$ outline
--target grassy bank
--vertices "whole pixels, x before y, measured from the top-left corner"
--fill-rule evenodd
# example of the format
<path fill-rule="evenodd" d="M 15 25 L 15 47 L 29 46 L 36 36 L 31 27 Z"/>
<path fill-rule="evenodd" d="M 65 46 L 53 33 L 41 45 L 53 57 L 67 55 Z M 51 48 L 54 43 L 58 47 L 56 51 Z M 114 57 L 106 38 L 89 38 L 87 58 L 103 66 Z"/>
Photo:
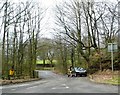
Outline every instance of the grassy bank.
<path fill-rule="evenodd" d="M 115 76 L 117 77 L 114 77 L 111 79 L 106 80 L 105 83 L 115 85 L 120 85 L 120 76 Z"/>
<path fill-rule="evenodd" d="M 36 64 L 43 64 L 43 60 L 37 60 Z M 45 60 L 45 64 L 50 64 L 50 61 L 49 60 Z M 53 60 L 53 64 L 56 64 L 58 62 L 55 60 Z"/>
<path fill-rule="evenodd" d="M 120 71 L 116 71 L 112 72 L 111 70 L 107 70 L 100 72 L 100 71 L 95 73 L 95 74 L 90 75 L 90 79 L 95 82 L 100 83 L 102 83 L 114 85 L 120 85 L 120 78 L 119 73 Z"/>

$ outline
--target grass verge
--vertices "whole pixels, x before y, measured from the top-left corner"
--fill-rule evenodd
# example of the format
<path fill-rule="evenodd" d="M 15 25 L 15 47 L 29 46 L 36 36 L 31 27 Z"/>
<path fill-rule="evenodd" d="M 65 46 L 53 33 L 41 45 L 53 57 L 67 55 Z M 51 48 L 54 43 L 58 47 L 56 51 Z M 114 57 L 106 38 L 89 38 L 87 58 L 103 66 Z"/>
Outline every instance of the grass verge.
<path fill-rule="evenodd" d="M 105 83 L 115 85 L 120 85 L 120 76 L 116 77 L 111 78 L 113 79 L 105 80 Z"/>
<path fill-rule="evenodd" d="M 96 82 L 97 83 L 101 83 L 115 85 L 120 85 L 120 78 L 119 73 L 120 71 L 116 71 L 112 72 L 111 70 L 103 70 L 105 71 L 100 72 L 102 71 L 99 71 L 91 75 L 89 75 L 90 80 Z"/>

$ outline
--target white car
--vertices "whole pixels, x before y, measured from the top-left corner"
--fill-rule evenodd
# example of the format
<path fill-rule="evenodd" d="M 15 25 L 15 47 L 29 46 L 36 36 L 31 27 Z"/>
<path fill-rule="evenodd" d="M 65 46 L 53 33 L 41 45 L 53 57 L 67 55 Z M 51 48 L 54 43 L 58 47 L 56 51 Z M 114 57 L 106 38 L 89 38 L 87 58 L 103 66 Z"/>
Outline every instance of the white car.
<path fill-rule="evenodd" d="M 74 77 L 81 76 L 87 76 L 87 71 L 85 69 L 78 67 L 77 67 L 72 68 L 75 70 L 71 71 L 70 75 L 67 76 L 73 76 L 71 77 L 76 76 Z"/>

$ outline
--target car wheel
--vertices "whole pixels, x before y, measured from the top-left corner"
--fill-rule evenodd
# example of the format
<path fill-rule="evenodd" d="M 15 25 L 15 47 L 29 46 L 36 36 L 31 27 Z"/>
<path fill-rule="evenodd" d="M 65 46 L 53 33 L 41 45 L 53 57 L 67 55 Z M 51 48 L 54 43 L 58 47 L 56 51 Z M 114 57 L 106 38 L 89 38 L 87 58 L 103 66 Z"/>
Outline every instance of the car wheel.
<path fill-rule="evenodd" d="M 76 74 L 76 77 L 78 77 L 78 74 Z"/>
<path fill-rule="evenodd" d="M 82 77 L 82 74 L 78 75 L 81 77 Z"/>
<path fill-rule="evenodd" d="M 87 77 L 87 74 L 83 75 L 86 77 Z"/>

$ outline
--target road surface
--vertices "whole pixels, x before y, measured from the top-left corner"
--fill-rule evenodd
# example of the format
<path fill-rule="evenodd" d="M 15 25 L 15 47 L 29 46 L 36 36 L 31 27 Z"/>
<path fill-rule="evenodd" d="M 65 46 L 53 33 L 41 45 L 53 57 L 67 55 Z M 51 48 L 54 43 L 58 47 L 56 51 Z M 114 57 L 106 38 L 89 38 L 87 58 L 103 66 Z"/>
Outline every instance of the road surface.
<path fill-rule="evenodd" d="M 114 93 L 118 93 L 118 86 L 108 85 L 103 84 L 99 84 L 92 82 L 86 77 L 69 77 L 61 75 L 58 75 L 50 71 L 39 71 L 39 77 L 40 75 L 43 79 L 42 80 L 29 82 L 18 84 L 10 85 L 6 85 L 2 87 L 0 87 L 1 90 L 2 88 L 2 93 Z M 7 94 L 2 94 L 5 95 L 9 95 Z M 9 94 L 11 95 L 13 94 Z"/>

